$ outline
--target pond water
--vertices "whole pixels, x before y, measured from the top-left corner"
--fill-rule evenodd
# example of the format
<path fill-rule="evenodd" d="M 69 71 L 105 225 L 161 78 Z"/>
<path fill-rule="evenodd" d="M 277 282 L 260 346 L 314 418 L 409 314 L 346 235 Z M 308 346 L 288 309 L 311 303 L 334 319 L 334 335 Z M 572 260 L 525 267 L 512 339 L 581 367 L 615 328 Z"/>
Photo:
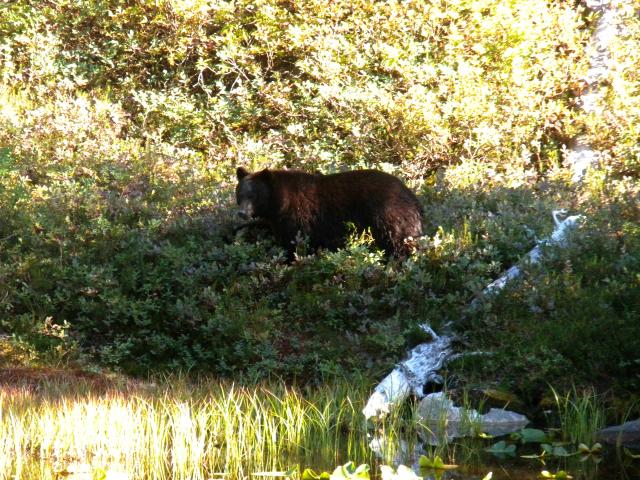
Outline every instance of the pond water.
<path fill-rule="evenodd" d="M 460 465 L 453 470 L 437 470 L 418 467 L 417 450 L 407 455 L 400 461 L 401 456 L 396 455 L 396 461 L 411 466 L 415 473 L 425 480 L 481 480 L 491 471 L 493 480 L 531 480 L 543 478 L 540 473 L 545 470 L 552 473 L 562 470 L 568 473 L 574 480 L 601 480 L 640 479 L 640 459 L 634 459 L 622 450 L 611 447 L 604 449 L 600 456 L 574 456 L 563 458 L 529 459 L 521 458 L 522 454 L 540 453 L 539 446 L 523 446 L 513 455 L 494 455 L 481 449 L 476 438 L 468 441 L 463 440 L 450 447 L 455 451 L 450 460 Z M 136 476 L 126 473 L 126 467 L 115 465 L 98 467 L 85 464 L 73 463 L 64 468 L 35 458 L 20 467 L 21 473 L 18 477 L 14 476 L 15 472 L 0 472 L 0 479 L 18 478 L 28 480 L 55 480 L 63 478 L 70 480 L 132 480 L 136 478 L 153 478 Z M 353 450 L 350 456 L 344 453 L 315 455 L 311 452 L 307 455 L 282 461 L 280 465 L 274 465 L 271 475 L 256 475 L 257 471 L 244 478 L 273 478 L 275 471 L 295 470 L 299 473 L 309 468 L 318 473 L 325 471 L 331 473 L 336 467 L 352 460 L 357 464 L 366 463 L 370 466 L 371 479 L 380 479 L 380 465 L 391 463 L 383 461 L 369 453 L 354 456 Z M 172 476 L 167 472 L 161 478 L 173 478 L 230 479 L 223 475 L 204 472 L 198 477 L 185 477 L 178 474 Z"/>
<path fill-rule="evenodd" d="M 575 480 L 601 480 L 640 479 L 640 458 L 634 459 L 622 450 L 606 446 L 599 455 L 577 455 L 561 458 L 546 458 L 540 459 L 524 458 L 520 455 L 532 455 L 541 453 L 540 445 L 527 445 L 519 447 L 513 455 L 496 455 L 485 451 L 486 443 L 481 446 L 476 439 L 461 440 L 453 446 L 457 453 L 448 461 L 458 463 L 458 468 L 447 470 L 437 470 L 419 467 L 416 452 L 401 459 L 397 457 L 394 466 L 399 463 L 411 466 L 415 473 L 425 480 L 481 480 L 491 471 L 493 480 L 540 480 L 542 471 L 556 473 L 561 470 L 566 472 Z M 331 471 L 335 467 L 330 463 L 317 458 L 313 464 L 316 471 Z M 386 463 L 374 458 L 365 459 L 371 466 L 372 477 L 378 477 L 380 472 L 379 466 Z M 345 457 L 338 459 L 338 464 L 346 463 L 349 459 Z M 303 469 L 309 466 L 308 461 L 298 464 Z M 631 454 L 640 454 L 638 450 Z"/>
<path fill-rule="evenodd" d="M 618 458 L 615 452 L 609 452 L 597 458 L 589 458 L 582 460 L 575 458 L 551 461 L 547 460 L 543 463 L 536 460 L 516 458 L 497 458 L 489 454 L 481 454 L 476 463 L 464 465 L 454 471 L 434 472 L 423 472 L 424 479 L 434 479 L 445 480 L 449 479 L 466 480 L 482 479 L 488 472 L 492 472 L 492 480 L 512 479 L 527 480 L 540 479 L 543 470 L 553 473 L 563 470 L 575 479 L 592 480 L 640 479 L 640 466 L 637 461 L 633 462 L 631 458 L 625 459 Z"/>

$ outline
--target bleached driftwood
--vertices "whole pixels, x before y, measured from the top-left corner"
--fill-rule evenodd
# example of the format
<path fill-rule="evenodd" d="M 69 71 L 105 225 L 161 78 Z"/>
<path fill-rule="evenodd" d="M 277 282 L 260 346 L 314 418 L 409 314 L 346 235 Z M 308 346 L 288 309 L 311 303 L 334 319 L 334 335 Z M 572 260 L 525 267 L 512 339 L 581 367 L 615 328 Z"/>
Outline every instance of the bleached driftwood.
<path fill-rule="evenodd" d="M 583 216 L 578 215 L 570 216 L 561 221 L 558 218 L 560 214 L 564 213 L 564 210 L 552 211 L 555 228 L 550 237 L 541 241 L 529 252 L 524 256 L 524 261 L 530 263 L 539 263 L 542 257 L 542 248 L 549 246 L 565 246 L 568 232 L 575 227 L 577 223 Z M 510 281 L 522 274 L 522 267 L 519 265 L 515 265 L 508 269 L 506 273 L 483 289 L 483 295 L 490 295 L 498 292 Z M 471 305 L 473 307 L 479 303 L 479 299 L 474 299 Z"/>
<path fill-rule="evenodd" d="M 367 419 L 372 418 L 382 418 L 392 410 L 396 405 L 401 403 L 408 397 L 412 390 L 419 397 L 423 397 L 422 388 L 429 380 L 441 382 L 441 378 L 437 372 L 443 367 L 444 363 L 452 354 L 450 347 L 452 336 L 439 336 L 429 327 L 424 324 L 423 328 L 429 332 L 433 338 L 432 342 L 420 344 L 410 351 L 408 359 L 401 362 L 383 381 L 378 384 L 362 412 Z"/>
<path fill-rule="evenodd" d="M 431 342 L 418 345 L 410 351 L 407 359 L 399 363 L 395 369 L 376 386 L 363 411 L 366 418 L 382 418 L 387 414 L 398 404 L 402 403 L 412 391 L 418 398 L 423 396 L 422 387 L 429 381 L 441 382 L 441 378 L 438 372 L 446 362 L 455 358 L 451 346 L 454 336 L 438 336 L 427 324 L 422 327 L 434 337 Z M 553 216 L 555 228 L 550 237 L 541 241 L 524 257 L 526 262 L 537 263 L 541 260 L 544 246 L 564 246 L 567 241 L 568 232 L 575 227 L 581 216 L 571 216 L 561 221 L 557 218 L 563 211 L 554 211 Z M 495 294 L 509 282 L 522 274 L 522 267 L 517 265 L 512 267 L 501 277 L 487 286 L 483 292 L 485 296 Z M 480 301 L 476 298 L 470 305 L 473 307 Z"/>

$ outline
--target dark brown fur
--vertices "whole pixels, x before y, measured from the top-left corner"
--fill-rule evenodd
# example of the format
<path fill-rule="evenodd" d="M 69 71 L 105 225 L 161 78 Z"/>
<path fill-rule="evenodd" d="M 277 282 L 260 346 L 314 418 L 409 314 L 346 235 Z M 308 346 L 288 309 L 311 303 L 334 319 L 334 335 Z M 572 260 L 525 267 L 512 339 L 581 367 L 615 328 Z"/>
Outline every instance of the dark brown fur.
<path fill-rule="evenodd" d="M 334 249 L 343 246 L 348 232 L 347 223 L 353 223 L 359 231 L 370 228 L 376 244 L 388 254 L 400 257 L 406 256 L 410 250 L 405 241 L 409 236 L 415 238 L 422 235 L 422 208 L 417 198 L 398 178 L 377 170 L 358 170 L 329 175 L 311 174 L 296 170 L 263 170 L 253 174 L 240 167 L 237 172 L 239 182 L 236 191 L 237 200 L 244 218 L 263 218 L 270 224 L 277 238 L 292 257 L 295 246 L 295 240 L 299 232 L 309 240 L 312 247 Z"/>

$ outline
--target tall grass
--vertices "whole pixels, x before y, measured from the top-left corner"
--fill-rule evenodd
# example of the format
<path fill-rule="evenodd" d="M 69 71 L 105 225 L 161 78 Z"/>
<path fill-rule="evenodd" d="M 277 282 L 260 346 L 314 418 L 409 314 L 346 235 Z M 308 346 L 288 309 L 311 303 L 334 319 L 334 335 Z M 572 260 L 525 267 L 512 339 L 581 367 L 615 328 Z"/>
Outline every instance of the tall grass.
<path fill-rule="evenodd" d="M 133 478 L 205 479 L 224 474 L 226 478 L 242 478 L 256 472 L 282 470 L 299 467 L 329 468 L 346 459 L 371 463 L 373 459 L 367 445 L 367 432 L 359 406 L 363 404 L 368 392 L 364 382 L 302 389 L 276 384 L 246 387 L 231 383 L 204 382 L 195 387 L 177 379 L 149 389 L 111 390 L 101 395 L 59 391 L 55 386 L 45 386 L 36 391 L 25 388 L 6 389 L 0 393 L 0 478 L 53 478 L 72 463 L 105 470 L 114 466 Z"/>
<path fill-rule="evenodd" d="M 590 389 L 579 391 L 574 387 L 572 390 L 562 395 L 557 392 L 552 388 L 552 392 L 557 406 L 560 426 L 563 437 L 568 441 L 574 444 L 584 443 L 588 446 L 594 445 L 597 432 L 605 426 L 606 422 L 606 413 L 604 403 L 594 390 Z"/>

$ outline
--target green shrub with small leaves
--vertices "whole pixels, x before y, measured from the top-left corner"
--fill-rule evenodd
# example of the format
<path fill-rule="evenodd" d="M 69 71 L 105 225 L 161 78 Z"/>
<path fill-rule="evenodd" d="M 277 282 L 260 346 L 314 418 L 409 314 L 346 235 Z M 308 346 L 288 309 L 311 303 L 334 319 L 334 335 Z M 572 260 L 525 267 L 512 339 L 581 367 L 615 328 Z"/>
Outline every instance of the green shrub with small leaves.
<path fill-rule="evenodd" d="M 11 341 L 24 361 L 95 363 L 136 373 L 167 369 L 206 371 L 222 376 L 261 378 L 274 375 L 311 381 L 358 371 L 379 377 L 425 336 L 420 326 L 427 322 L 437 330 L 452 327 L 467 347 L 492 354 L 452 375 L 462 382 L 500 382 L 533 398 L 549 383 L 594 382 L 605 389 L 607 375 L 614 374 L 619 391 L 637 391 L 639 378 L 637 315 L 639 257 L 637 87 L 639 27 L 633 9 L 623 12 L 624 28 L 612 54 L 621 72 L 607 87 L 605 116 L 582 114 L 574 101 L 589 61 L 584 51 L 596 18 L 575 2 L 471 0 L 366 2 L 175 0 L 34 2 L 17 0 L 0 5 L 0 336 Z M 425 208 L 424 235 L 416 252 L 404 263 L 386 259 L 359 231 L 339 252 L 311 252 L 300 246 L 298 260 L 290 264 L 265 230 L 239 227 L 232 208 L 235 167 L 294 167 L 325 172 L 373 166 L 398 175 L 416 191 Z M 567 250 L 551 250 L 542 265 L 525 267 L 525 275 L 479 309 L 468 307 L 487 285 L 552 231 L 551 211 L 562 207 L 587 218 Z M 609 153 L 602 170 L 592 172 L 581 186 L 572 185 L 562 163 L 564 148 L 578 132 Z"/>

